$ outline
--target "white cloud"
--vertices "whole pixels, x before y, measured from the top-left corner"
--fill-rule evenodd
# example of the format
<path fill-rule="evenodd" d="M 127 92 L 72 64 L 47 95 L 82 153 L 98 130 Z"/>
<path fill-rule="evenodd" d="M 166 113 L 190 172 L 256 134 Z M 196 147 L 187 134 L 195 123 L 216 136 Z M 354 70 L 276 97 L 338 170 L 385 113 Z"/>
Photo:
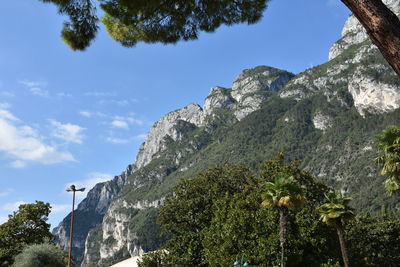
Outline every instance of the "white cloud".
<path fill-rule="evenodd" d="M 147 134 L 138 134 L 140 135 L 136 135 L 134 138 L 138 140 L 145 140 L 147 136 Z"/>
<path fill-rule="evenodd" d="M 17 118 L 7 110 L 5 109 L 0 109 L 0 119 L 8 120 L 13 121 L 19 121 L 19 119 Z"/>
<path fill-rule="evenodd" d="M 57 96 L 62 98 L 65 97 L 72 97 L 72 94 L 63 92 L 59 92 L 61 93 L 57 93 Z"/>
<path fill-rule="evenodd" d="M 139 125 L 143 125 L 144 123 L 143 121 L 132 117 L 127 117 L 126 120 L 131 123 L 134 124 Z"/>
<path fill-rule="evenodd" d="M 70 204 L 51 204 L 51 213 L 64 213 L 70 211 L 71 211 L 72 207 L 72 205 Z"/>
<path fill-rule="evenodd" d="M 14 189 L 10 188 L 5 191 L 1 192 L 0 193 L 0 197 L 4 197 L 9 196 L 13 191 L 14 193 Z"/>
<path fill-rule="evenodd" d="M 18 202 L 7 203 L 2 206 L 2 209 L 8 211 L 17 211 L 20 205 L 25 204 L 26 204 L 25 202 L 21 201 L 16 201 Z"/>
<path fill-rule="evenodd" d="M 95 97 L 106 97 L 115 96 L 116 94 L 112 92 L 104 92 L 93 91 L 89 92 L 85 92 L 84 95 L 84 96 Z"/>
<path fill-rule="evenodd" d="M 107 142 L 115 144 L 124 144 L 128 143 L 132 141 L 132 139 L 125 139 L 119 138 L 107 137 L 106 140 Z"/>
<path fill-rule="evenodd" d="M 44 90 L 38 87 L 33 87 L 29 89 L 32 94 L 35 95 L 42 97 L 47 97 L 49 96 L 49 92 L 46 90 Z"/>
<path fill-rule="evenodd" d="M 44 82 L 32 81 L 21 81 L 18 83 L 22 84 L 27 87 L 32 94 L 35 95 L 42 97 L 47 97 L 49 96 L 49 92 L 46 90 L 42 89 L 42 87 L 44 87 L 48 84 Z"/>
<path fill-rule="evenodd" d="M 12 105 L 6 102 L 0 102 L 0 109 L 9 109 L 11 106 Z"/>
<path fill-rule="evenodd" d="M 127 106 L 134 103 L 138 103 L 139 101 L 139 100 L 134 98 L 126 99 L 112 99 L 106 98 L 98 101 L 99 104 L 104 105 L 104 104 L 115 105 L 123 107 Z"/>
<path fill-rule="evenodd" d="M 141 134 L 134 136 L 130 138 L 123 138 L 107 137 L 106 140 L 107 142 L 115 144 L 125 144 L 133 141 L 134 140 L 140 140 L 138 141 L 144 140 L 148 136 L 145 134 Z"/>
<path fill-rule="evenodd" d="M 70 187 L 71 185 L 75 185 L 77 189 L 78 188 L 85 188 L 85 192 L 76 192 L 77 196 L 78 196 L 82 198 L 86 197 L 88 191 L 94 187 L 97 183 L 100 183 L 111 180 L 114 176 L 111 174 L 99 172 L 92 172 L 88 174 L 86 179 L 84 180 L 77 181 L 71 182 L 65 185 L 65 189 Z"/>
<path fill-rule="evenodd" d="M 89 118 L 92 117 L 92 113 L 88 111 L 84 110 L 80 110 L 82 111 L 79 111 L 79 113 L 81 116 Z"/>
<path fill-rule="evenodd" d="M 129 129 L 129 126 L 127 122 L 123 120 L 119 119 L 114 119 L 111 123 L 112 127 L 116 128 Z"/>
<path fill-rule="evenodd" d="M 85 130 L 85 128 L 69 123 L 63 124 L 59 122 L 54 120 L 50 120 L 51 125 L 55 127 L 52 132 L 52 135 L 56 138 L 69 142 L 71 142 L 81 144 L 83 140 L 84 136 L 81 132 Z"/>
<path fill-rule="evenodd" d="M 129 125 L 132 124 L 139 125 L 143 125 L 144 123 L 143 121 L 135 118 L 131 116 L 126 117 L 120 116 L 115 116 L 112 122 L 111 123 L 112 127 L 116 128 L 129 129 Z"/>
<path fill-rule="evenodd" d="M 96 117 L 94 116 L 99 117 L 106 117 L 108 116 L 103 113 L 96 111 L 80 110 L 79 113 L 82 116 L 87 118 Z"/>
<path fill-rule="evenodd" d="M 46 83 L 37 81 L 19 81 L 19 83 L 25 85 L 27 87 L 35 87 L 42 86 L 46 85 Z"/>
<path fill-rule="evenodd" d="M 6 97 L 13 97 L 16 95 L 14 93 L 7 91 L 0 91 L 0 95 Z"/>
<path fill-rule="evenodd" d="M 16 160 L 12 162 L 11 161 L 10 165 L 13 169 L 14 168 L 18 169 L 26 167 L 26 162 L 20 160 Z"/>
<path fill-rule="evenodd" d="M 104 104 L 108 104 L 122 106 L 120 107 L 126 106 L 131 103 L 130 102 L 130 101 L 123 99 L 125 100 L 106 99 L 102 99 L 104 100 L 100 100 L 98 103 L 103 105 Z"/>
<path fill-rule="evenodd" d="M 18 162 L 14 162 L 14 167 L 21 167 L 23 161 L 28 161 L 37 162 L 45 164 L 50 164 L 71 161 L 75 161 L 74 157 L 68 152 L 64 152 L 58 151 L 56 147 L 44 143 L 36 130 L 29 126 L 25 125 L 20 125 L 21 121 L 8 111 L 9 110 L 0 109 L 0 150 L 6 153 L 9 157 L 13 158 Z"/>

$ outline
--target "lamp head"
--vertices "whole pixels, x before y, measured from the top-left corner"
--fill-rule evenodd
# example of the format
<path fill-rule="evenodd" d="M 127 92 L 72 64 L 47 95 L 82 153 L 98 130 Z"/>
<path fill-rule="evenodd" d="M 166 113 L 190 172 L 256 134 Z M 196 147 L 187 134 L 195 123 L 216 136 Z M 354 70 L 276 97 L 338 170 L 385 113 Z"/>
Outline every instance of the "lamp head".
<path fill-rule="evenodd" d="M 71 192 L 71 191 L 75 191 L 75 185 L 71 185 L 70 188 L 66 189 L 66 191 Z"/>

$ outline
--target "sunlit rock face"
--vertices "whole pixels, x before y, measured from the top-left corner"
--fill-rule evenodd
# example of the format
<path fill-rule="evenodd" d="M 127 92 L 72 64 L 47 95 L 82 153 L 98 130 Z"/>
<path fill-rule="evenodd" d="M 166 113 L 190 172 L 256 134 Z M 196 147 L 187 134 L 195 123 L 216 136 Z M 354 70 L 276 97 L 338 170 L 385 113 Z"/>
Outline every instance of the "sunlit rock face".
<path fill-rule="evenodd" d="M 262 103 L 267 98 L 266 91 L 278 91 L 283 88 L 294 75 L 288 72 L 265 66 L 260 66 L 253 69 L 242 71 L 233 84 L 231 93 L 232 97 L 236 102 L 235 112 L 234 113 L 237 119 L 241 120 L 251 113 L 259 109 L 260 109 Z"/>
<path fill-rule="evenodd" d="M 313 119 L 313 123 L 315 128 L 320 130 L 324 131 L 330 127 L 331 127 L 332 123 L 332 119 L 330 116 L 326 115 L 325 116 L 322 112 L 318 112 L 314 115 Z"/>
<path fill-rule="evenodd" d="M 146 140 L 142 145 L 136 159 L 135 167 L 139 169 L 148 164 L 155 156 L 166 148 L 165 142 L 165 138 L 169 137 L 176 141 L 182 136 L 176 126 L 179 120 L 193 124 L 194 128 L 203 126 L 207 123 L 206 118 L 214 115 L 219 110 L 233 110 L 236 118 L 240 120 L 256 110 L 260 108 L 262 102 L 265 98 L 264 92 L 269 91 L 279 91 L 294 75 L 288 72 L 265 66 L 261 66 L 253 69 L 243 71 L 234 82 L 231 89 L 217 86 L 212 88 L 210 93 L 205 100 L 203 108 L 196 104 L 191 104 L 181 109 L 171 112 L 164 116 L 153 125 L 147 136 Z"/>
<path fill-rule="evenodd" d="M 333 59 L 339 55 L 348 48 L 352 45 L 361 43 L 369 38 L 364 28 L 354 15 L 350 15 L 345 24 L 342 30 L 342 38 L 334 44 L 331 48 L 329 52 L 329 60 Z M 400 4 L 399 0 L 382 0 L 395 14 L 400 15 Z"/>
<path fill-rule="evenodd" d="M 125 184 L 127 177 L 133 173 L 133 165 L 129 165 L 120 175 L 116 176 L 112 180 L 97 184 L 89 191 L 85 199 L 80 203 L 75 211 L 75 228 L 73 242 L 73 253 L 75 261 L 79 263 L 82 261 L 86 241 L 89 231 L 102 223 L 104 215 L 105 215 L 112 200 L 119 192 Z M 70 218 L 71 214 L 69 214 L 58 226 L 53 229 L 53 234 L 55 237 L 55 241 L 57 245 L 67 251 L 69 247 L 70 225 Z"/>
<path fill-rule="evenodd" d="M 352 78 L 349 83 L 348 87 L 349 91 L 353 97 L 355 106 L 358 112 L 363 116 L 367 113 L 384 113 L 392 111 L 400 107 L 400 89 L 398 85 L 391 84 L 379 82 L 371 76 L 363 75 L 362 67 L 355 72 Z M 376 66 L 377 70 L 380 66 Z"/>
<path fill-rule="evenodd" d="M 182 121 L 190 123 L 196 126 L 202 125 L 203 121 L 203 111 L 201 107 L 197 104 L 189 104 L 189 105 L 181 109 L 171 112 L 164 116 L 158 121 L 153 125 L 151 129 L 147 135 L 146 140 L 142 145 L 137 156 L 135 164 L 135 168 L 141 168 L 148 164 L 152 160 L 154 155 L 164 150 L 166 146 L 165 145 L 165 137 L 168 136 L 175 140 L 179 139 L 180 134 L 176 129 L 177 122 Z"/>
<path fill-rule="evenodd" d="M 399 108 L 400 104 L 400 86 L 396 74 L 386 62 L 383 58 L 378 50 L 371 42 L 365 30 L 355 17 L 354 15 L 350 15 L 346 22 L 342 31 L 342 38 L 335 43 L 331 48 L 329 54 L 330 61 L 316 68 L 309 69 L 298 75 L 289 81 L 287 85 L 281 90 L 280 95 L 283 99 L 290 97 L 299 100 L 305 99 L 313 95 L 322 93 L 328 101 L 337 100 L 345 109 L 354 106 L 360 115 L 364 116 L 369 113 L 375 114 L 389 112 Z M 384 1 L 391 10 L 400 15 L 400 0 L 388 0 Z"/>
<path fill-rule="evenodd" d="M 213 114 L 218 109 L 227 109 L 229 110 L 233 108 L 236 102 L 235 99 L 232 98 L 230 89 L 217 86 L 212 88 L 209 95 L 205 100 L 203 109 L 204 111 L 204 116 L 209 116 Z"/>

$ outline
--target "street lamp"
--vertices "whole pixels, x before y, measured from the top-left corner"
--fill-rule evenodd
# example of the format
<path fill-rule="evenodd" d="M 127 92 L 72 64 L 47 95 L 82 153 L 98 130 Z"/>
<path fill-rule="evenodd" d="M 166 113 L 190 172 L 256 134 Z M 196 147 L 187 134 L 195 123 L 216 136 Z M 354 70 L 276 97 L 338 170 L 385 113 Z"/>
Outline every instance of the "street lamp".
<path fill-rule="evenodd" d="M 251 264 L 247 261 L 248 260 L 244 261 L 243 256 L 243 254 L 240 261 L 239 261 L 237 256 L 233 265 L 235 267 L 249 267 L 250 265 Z"/>
<path fill-rule="evenodd" d="M 72 242 L 73 232 L 74 226 L 73 228 L 74 220 L 74 212 L 75 196 L 75 192 L 78 191 L 82 192 L 86 189 L 85 188 L 77 189 L 76 190 L 75 185 L 71 185 L 70 188 L 66 189 L 67 192 L 73 192 L 72 212 L 71 216 L 70 231 L 70 238 L 68 263 L 68 267 L 71 267 L 72 261 Z"/>

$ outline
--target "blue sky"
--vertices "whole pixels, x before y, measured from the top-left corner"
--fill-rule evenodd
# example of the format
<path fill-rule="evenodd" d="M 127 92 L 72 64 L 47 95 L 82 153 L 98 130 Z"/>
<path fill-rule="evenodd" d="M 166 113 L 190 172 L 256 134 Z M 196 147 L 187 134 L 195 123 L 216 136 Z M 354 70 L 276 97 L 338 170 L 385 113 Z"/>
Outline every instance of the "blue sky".
<path fill-rule="evenodd" d="M 73 183 L 87 187 L 121 173 L 129 163 L 133 163 L 138 149 L 151 125 L 166 113 L 194 102 L 201 104 L 212 86 L 230 87 L 236 76 L 244 69 L 262 65 L 267 65 L 298 73 L 308 68 L 326 62 L 329 48 L 340 36 L 341 30 L 349 12 L 339 0 L 272 0 L 260 23 L 253 25 L 237 25 L 230 27 L 223 27 L 211 34 L 201 34 L 200 39 L 175 45 L 141 44 L 133 48 L 124 48 L 109 37 L 102 29 L 95 42 L 84 52 L 73 52 L 60 41 L 60 31 L 64 18 L 58 15 L 54 6 L 33 0 L 4 1 L 0 11 L 0 104 L 0 222 L 4 222 L 7 216 L 22 203 L 30 203 L 39 200 L 51 203 L 54 208 L 49 220 L 53 228 L 70 211 L 71 197 L 65 190 L 68 184 Z"/>

